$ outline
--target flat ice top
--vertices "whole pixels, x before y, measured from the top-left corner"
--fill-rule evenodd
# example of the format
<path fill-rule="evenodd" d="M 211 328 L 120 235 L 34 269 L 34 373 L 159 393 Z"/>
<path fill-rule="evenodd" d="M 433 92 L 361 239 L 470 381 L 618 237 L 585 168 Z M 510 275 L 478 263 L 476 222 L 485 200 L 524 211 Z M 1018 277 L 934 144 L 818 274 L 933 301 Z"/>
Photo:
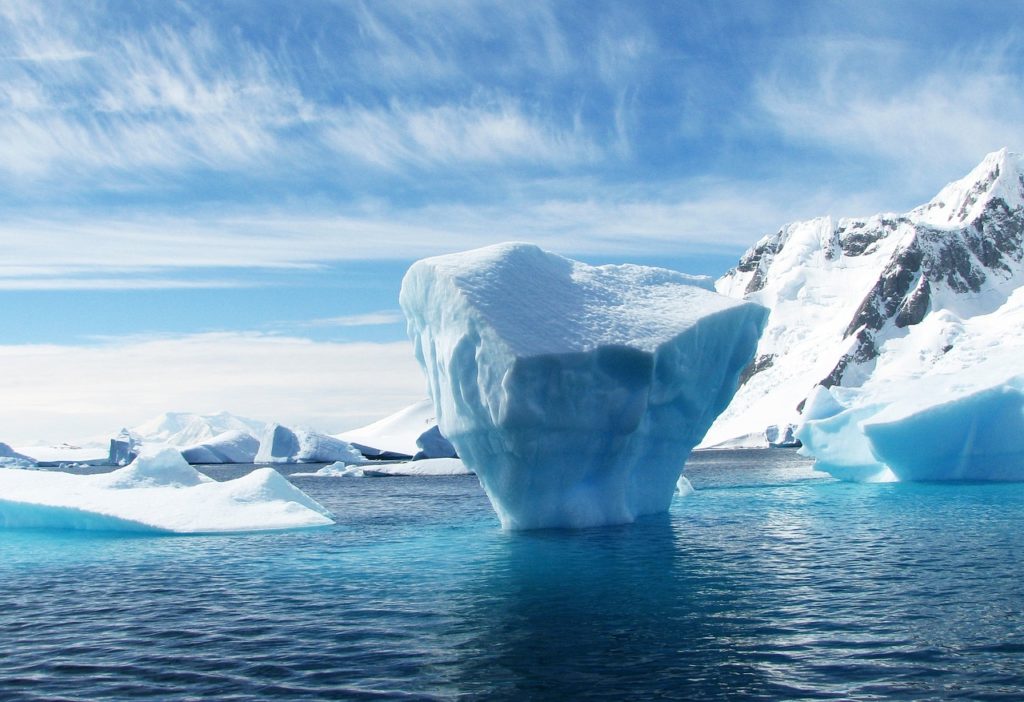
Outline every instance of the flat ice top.
<path fill-rule="evenodd" d="M 650 352 L 700 321 L 702 317 L 747 303 L 711 293 L 707 279 L 664 269 L 629 264 L 592 266 L 545 251 L 532 244 L 506 243 L 464 252 L 425 259 L 414 264 L 407 275 L 407 283 L 431 271 L 439 283 L 449 281 L 480 316 L 520 356 L 586 351 L 607 345 L 624 345 Z"/>
<path fill-rule="evenodd" d="M 216 482 L 194 470 L 175 449 L 161 448 L 145 453 L 129 466 L 110 473 L 95 475 L 78 475 L 52 471 L 0 469 L 0 527 L 146 531 L 185 533 L 240 532 L 327 526 L 334 523 L 327 511 L 273 469 L 263 468 L 235 480 Z"/>

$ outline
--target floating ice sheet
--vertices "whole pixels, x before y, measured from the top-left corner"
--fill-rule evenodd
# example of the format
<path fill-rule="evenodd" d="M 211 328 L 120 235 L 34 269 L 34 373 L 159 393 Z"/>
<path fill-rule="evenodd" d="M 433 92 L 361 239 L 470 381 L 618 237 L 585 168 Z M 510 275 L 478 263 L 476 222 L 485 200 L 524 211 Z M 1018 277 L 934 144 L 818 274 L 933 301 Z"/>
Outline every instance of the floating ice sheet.
<path fill-rule="evenodd" d="M 235 480 L 217 482 L 193 469 L 176 450 L 165 447 L 147 449 L 129 466 L 109 473 L 94 475 L 77 475 L 60 472 L 0 469 L 0 526 L 11 528 L 44 528 L 141 531 L 183 533 L 243 532 L 325 526 L 333 523 L 329 512 L 271 468 L 261 468 Z"/>

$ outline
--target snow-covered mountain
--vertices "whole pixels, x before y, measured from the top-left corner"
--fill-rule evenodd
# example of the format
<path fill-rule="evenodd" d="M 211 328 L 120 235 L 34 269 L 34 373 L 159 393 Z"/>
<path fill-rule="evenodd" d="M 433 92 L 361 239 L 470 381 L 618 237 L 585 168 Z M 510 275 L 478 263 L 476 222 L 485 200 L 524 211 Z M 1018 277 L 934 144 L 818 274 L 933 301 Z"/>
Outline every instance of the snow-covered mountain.
<path fill-rule="evenodd" d="M 748 367 L 733 402 L 710 429 L 702 445 L 765 445 L 765 429 L 798 423 L 805 399 L 817 385 L 858 387 L 897 368 L 929 368 L 969 337 L 972 348 L 997 347 L 1009 336 L 1024 336 L 1024 329 L 969 323 L 974 318 L 994 319 L 1015 290 L 1024 286 L 1024 157 L 1004 149 L 990 154 L 964 178 L 949 184 L 928 203 L 907 213 L 838 220 L 827 217 L 785 225 L 778 233 L 762 238 L 715 286 L 720 293 L 761 303 L 772 311 L 753 363 Z"/>
<path fill-rule="evenodd" d="M 193 446 L 210 440 L 228 431 L 236 431 L 258 436 L 265 427 L 265 423 L 224 412 L 209 415 L 181 412 L 167 412 L 128 430 L 131 436 L 144 443 L 153 444 L 164 444 L 177 447 Z"/>

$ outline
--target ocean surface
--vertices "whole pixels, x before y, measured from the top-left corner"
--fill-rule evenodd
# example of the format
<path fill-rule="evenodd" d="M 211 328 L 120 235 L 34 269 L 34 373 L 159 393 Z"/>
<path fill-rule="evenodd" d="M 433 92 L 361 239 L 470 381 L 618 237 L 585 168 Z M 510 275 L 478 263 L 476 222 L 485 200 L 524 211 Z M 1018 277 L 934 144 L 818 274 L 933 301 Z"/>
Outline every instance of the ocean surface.
<path fill-rule="evenodd" d="M 293 477 L 294 482 L 334 512 L 340 523 L 327 529 L 223 536 L 155 536 L 0 530 L 0 700 L 587 699 L 801 700 L 806 699 L 1023 699 L 1024 690 L 1024 484 L 845 484 L 823 477 L 790 450 L 704 453 L 692 457 L 687 473 L 698 492 L 675 500 L 669 515 L 627 526 L 579 531 L 502 532 L 474 477 L 347 479 Z M 217 479 L 237 476 L 244 469 L 206 468 Z"/>

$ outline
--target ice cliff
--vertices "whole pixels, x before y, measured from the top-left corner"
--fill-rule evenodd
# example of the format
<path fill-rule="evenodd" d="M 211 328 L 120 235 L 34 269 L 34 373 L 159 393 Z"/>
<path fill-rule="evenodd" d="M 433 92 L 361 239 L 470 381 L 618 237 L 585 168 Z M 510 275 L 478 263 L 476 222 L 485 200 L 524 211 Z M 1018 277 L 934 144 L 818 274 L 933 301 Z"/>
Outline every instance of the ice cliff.
<path fill-rule="evenodd" d="M 776 437 L 803 421 L 801 411 L 817 385 L 836 389 L 837 396 L 870 385 L 872 379 L 907 366 L 931 367 L 971 337 L 983 345 L 996 345 L 1021 335 L 1021 327 L 999 327 L 969 322 L 997 313 L 1024 284 L 1024 156 L 1003 150 L 990 154 L 965 177 L 944 187 L 930 202 L 903 214 L 881 214 L 864 218 L 823 218 L 789 224 L 758 242 L 715 286 L 720 293 L 765 305 L 772 312 L 752 363 L 744 371 L 734 401 L 709 430 L 703 445 L 728 444 L 767 445 L 765 430 L 774 425 Z M 1009 368 L 1024 371 L 1019 360 Z M 964 355 L 965 369 L 974 363 Z"/>
<path fill-rule="evenodd" d="M 340 439 L 303 428 L 294 429 L 277 424 L 271 424 L 266 427 L 261 435 L 255 463 L 331 463 L 339 461 L 347 463 L 358 463 L 363 461 L 363 455 L 349 443 Z"/>
<path fill-rule="evenodd" d="M 740 373 L 752 356 L 767 315 L 760 305 L 734 300 L 703 288 L 705 281 L 667 270 L 630 265 L 593 267 L 515 242 L 415 262 L 403 280 L 400 298 L 418 359 L 425 371 L 439 426 L 468 467 L 476 472 L 505 528 L 581 527 L 634 521 L 638 516 L 667 510 L 688 453 L 732 398 Z"/>

